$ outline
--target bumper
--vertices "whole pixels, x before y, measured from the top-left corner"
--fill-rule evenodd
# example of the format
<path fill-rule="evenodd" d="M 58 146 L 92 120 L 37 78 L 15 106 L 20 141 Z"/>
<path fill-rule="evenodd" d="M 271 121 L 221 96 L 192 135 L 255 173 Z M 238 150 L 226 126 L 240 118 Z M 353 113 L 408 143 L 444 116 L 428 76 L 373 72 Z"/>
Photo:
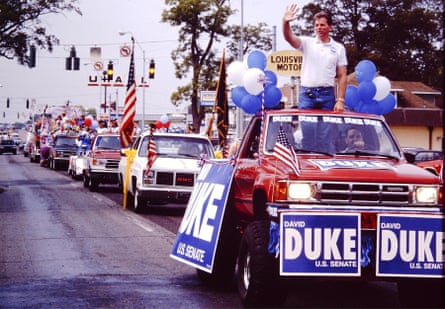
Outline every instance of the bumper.
<path fill-rule="evenodd" d="M 109 172 L 100 171 L 102 172 L 92 171 L 90 171 L 90 175 L 91 179 L 98 183 L 107 184 L 117 184 L 118 182 L 118 173 L 117 171 Z"/>
<path fill-rule="evenodd" d="M 190 197 L 192 192 L 192 188 L 183 188 L 163 187 L 159 187 L 155 185 L 149 188 L 146 187 L 139 188 L 139 195 L 144 198 L 151 201 L 158 201 L 162 202 L 169 201 L 174 201 L 183 203 L 187 203 Z"/>

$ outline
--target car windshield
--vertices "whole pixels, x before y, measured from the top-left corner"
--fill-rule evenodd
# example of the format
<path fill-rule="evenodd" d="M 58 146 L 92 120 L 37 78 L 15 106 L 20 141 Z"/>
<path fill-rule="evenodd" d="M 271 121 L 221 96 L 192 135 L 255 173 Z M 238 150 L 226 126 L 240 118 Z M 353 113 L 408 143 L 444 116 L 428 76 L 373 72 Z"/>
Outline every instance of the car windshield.
<path fill-rule="evenodd" d="M 209 158 L 213 158 L 214 154 L 209 142 L 203 139 L 192 138 L 185 136 L 158 136 L 154 135 L 154 140 L 156 147 L 157 156 L 179 157 L 192 158 L 200 159 L 200 155 L 203 154 L 207 155 Z M 145 136 L 142 142 L 139 152 L 139 156 L 143 157 L 147 156 L 148 150 L 149 136 Z"/>
<path fill-rule="evenodd" d="M 63 137 L 60 136 L 56 138 L 55 143 L 56 146 L 77 146 L 75 138 Z"/>
<path fill-rule="evenodd" d="M 384 122 L 377 119 L 364 118 L 359 116 L 335 115 L 330 116 L 323 115 L 309 114 L 307 115 L 269 115 L 267 125 L 267 134 L 265 146 L 265 152 L 272 152 L 279 136 L 284 137 L 293 147 L 297 153 L 318 153 L 332 155 L 360 155 L 381 156 L 400 159 L 402 154 Z"/>
<path fill-rule="evenodd" d="M 120 150 L 121 148 L 119 137 L 120 136 L 99 136 L 96 138 L 95 147 L 96 149 L 101 150 L 99 149 L 106 150 Z"/>

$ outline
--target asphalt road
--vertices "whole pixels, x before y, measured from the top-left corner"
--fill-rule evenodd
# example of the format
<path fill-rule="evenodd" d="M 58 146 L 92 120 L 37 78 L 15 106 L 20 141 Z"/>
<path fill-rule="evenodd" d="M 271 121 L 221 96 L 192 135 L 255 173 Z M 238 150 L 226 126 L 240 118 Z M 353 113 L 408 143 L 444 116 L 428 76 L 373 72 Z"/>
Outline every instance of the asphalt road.
<path fill-rule="evenodd" d="M 198 279 L 193 268 L 175 261 L 169 256 L 184 209 L 184 205 L 153 206 L 141 215 L 122 209 L 122 195 L 112 186 L 100 188 L 98 192 L 91 192 L 83 187 L 82 181 L 73 181 L 64 171 L 53 171 L 42 167 L 19 154 L 17 155 L 0 155 L 0 308 L 187 308 L 241 308 L 235 288 L 223 291 L 212 289 L 203 285 Z M 305 282 L 289 284 L 290 294 L 285 307 L 347 307 L 351 308 L 364 307 L 399 307 L 396 285 L 379 283 L 360 284 L 348 282 Z"/>

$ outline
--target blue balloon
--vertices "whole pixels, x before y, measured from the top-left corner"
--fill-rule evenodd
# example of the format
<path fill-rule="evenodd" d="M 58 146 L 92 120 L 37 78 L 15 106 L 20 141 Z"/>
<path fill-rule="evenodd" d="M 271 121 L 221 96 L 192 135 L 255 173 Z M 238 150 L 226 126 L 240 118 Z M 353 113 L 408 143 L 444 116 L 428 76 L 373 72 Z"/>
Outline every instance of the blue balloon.
<path fill-rule="evenodd" d="M 244 96 L 242 100 L 241 107 L 246 113 L 253 114 L 260 110 L 261 106 L 261 101 L 258 97 L 258 96 L 247 94 L 249 95 Z"/>
<path fill-rule="evenodd" d="M 357 90 L 357 87 L 353 85 L 348 85 L 346 89 L 345 96 L 345 105 L 352 109 L 354 109 L 354 107 L 358 105 L 359 101 Z"/>
<path fill-rule="evenodd" d="M 250 52 L 247 58 L 248 69 L 249 68 L 257 68 L 261 70 L 264 70 L 266 66 L 267 62 L 267 58 L 264 52 L 263 52 L 259 50 L 255 50 L 255 51 Z"/>
<path fill-rule="evenodd" d="M 380 115 L 382 114 L 382 110 L 380 105 L 379 105 L 377 101 L 373 100 L 370 101 L 365 103 L 361 105 L 360 110 L 360 112 L 364 113 Z"/>
<path fill-rule="evenodd" d="M 364 101 L 368 101 L 372 99 L 375 95 L 377 90 L 376 87 L 376 85 L 371 81 L 364 81 L 360 83 L 359 84 L 357 88 L 357 94 L 359 98 L 360 99 Z"/>
<path fill-rule="evenodd" d="M 243 98 L 247 95 L 249 95 L 246 89 L 242 86 L 237 86 L 231 90 L 231 94 L 232 100 L 236 106 L 241 107 L 242 101 Z"/>
<path fill-rule="evenodd" d="M 390 112 L 395 108 L 396 104 L 396 99 L 394 95 L 390 93 L 386 97 L 379 101 L 378 102 L 378 103 L 381 108 L 381 112 L 382 114 L 386 114 Z"/>
<path fill-rule="evenodd" d="M 356 65 L 355 69 L 355 73 L 357 81 L 360 83 L 364 81 L 372 81 L 377 71 L 375 64 L 372 61 L 368 60 L 362 60 Z"/>
<path fill-rule="evenodd" d="M 282 96 L 281 90 L 275 86 L 273 85 L 269 85 L 265 87 L 264 94 L 264 106 L 268 108 L 272 108 L 276 106 L 280 103 Z"/>
<path fill-rule="evenodd" d="M 268 70 L 266 70 L 264 71 L 266 78 L 266 85 L 277 85 L 277 78 L 276 74 L 272 71 Z"/>

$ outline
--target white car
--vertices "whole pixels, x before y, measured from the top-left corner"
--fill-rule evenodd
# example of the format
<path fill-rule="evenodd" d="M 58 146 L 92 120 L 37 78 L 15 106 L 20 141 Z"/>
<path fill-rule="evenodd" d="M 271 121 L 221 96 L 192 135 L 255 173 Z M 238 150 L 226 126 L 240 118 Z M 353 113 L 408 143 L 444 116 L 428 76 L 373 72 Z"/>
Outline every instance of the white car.
<path fill-rule="evenodd" d="M 83 176 L 84 172 L 88 165 L 88 162 L 86 156 L 86 152 L 87 150 L 80 147 L 76 155 L 74 155 L 70 156 L 69 161 L 68 170 L 68 174 L 74 179 L 79 180 L 83 178 Z"/>
<path fill-rule="evenodd" d="M 148 148 L 150 135 L 147 131 L 136 138 L 132 146 L 137 152 L 129 171 L 127 190 L 127 204 L 137 212 L 139 212 L 145 208 L 148 202 L 154 204 L 164 204 L 170 202 L 183 203 L 187 203 L 193 189 L 198 174 L 200 170 L 199 162 L 203 156 L 212 159 L 215 157 L 213 146 L 207 136 L 192 134 L 158 133 L 154 133 L 153 137 L 156 147 L 156 158 L 148 174 L 146 172 L 148 157 Z M 123 187 L 126 175 L 127 158 L 122 150 L 122 156 L 119 165 L 119 184 Z"/>

